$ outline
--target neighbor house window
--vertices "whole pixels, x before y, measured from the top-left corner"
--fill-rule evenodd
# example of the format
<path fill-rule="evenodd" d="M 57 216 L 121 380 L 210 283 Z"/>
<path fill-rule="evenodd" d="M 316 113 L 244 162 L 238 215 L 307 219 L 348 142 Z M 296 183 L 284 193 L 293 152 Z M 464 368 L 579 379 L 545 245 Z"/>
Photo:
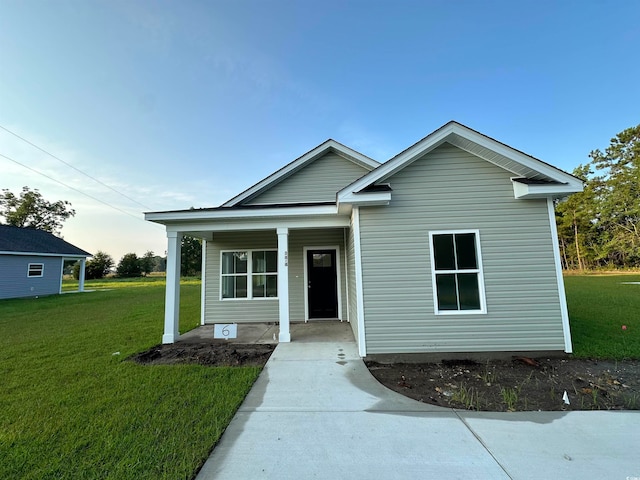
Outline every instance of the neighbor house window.
<path fill-rule="evenodd" d="M 486 313 L 484 293 L 484 288 L 478 231 L 454 231 L 450 232 L 430 232 L 432 277 L 435 302 L 435 310 L 436 314 L 465 313 Z"/>
<path fill-rule="evenodd" d="M 221 299 L 277 298 L 277 251 L 267 250 L 244 250 L 242 251 L 225 251 L 221 253 Z"/>
<path fill-rule="evenodd" d="M 43 275 L 44 268 L 44 264 L 40 263 L 29 263 L 28 266 L 27 276 L 30 277 L 42 277 Z"/>

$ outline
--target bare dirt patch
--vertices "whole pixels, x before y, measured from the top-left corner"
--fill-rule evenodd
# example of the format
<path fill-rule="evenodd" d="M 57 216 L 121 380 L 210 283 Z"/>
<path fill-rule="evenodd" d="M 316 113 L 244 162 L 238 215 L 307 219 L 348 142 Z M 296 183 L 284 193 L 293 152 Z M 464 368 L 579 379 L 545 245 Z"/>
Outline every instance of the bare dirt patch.
<path fill-rule="evenodd" d="M 155 346 L 148 350 L 130 357 L 131 360 L 141 364 L 169 365 L 174 364 L 198 364 L 208 366 L 264 366 L 274 350 L 275 345 L 267 344 L 241 344 L 219 343 L 214 344 L 200 343 L 178 343 L 172 344 Z"/>
<path fill-rule="evenodd" d="M 418 401 L 451 408 L 485 411 L 628 410 L 640 410 L 640 360 L 608 361 L 568 358 L 537 358 L 515 357 L 510 360 L 494 360 L 483 362 L 468 360 L 453 360 L 436 363 L 406 363 L 384 364 L 369 361 L 365 362 L 373 376 L 386 387 Z M 131 357 L 132 361 L 142 364 L 162 364 L 166 365 L 190 363 L 208 366 L 264 366 L 277 345 L 266 344 L 194 343 L 177 343 L 169 345 L 159 345 Z M 562 401 L 565 390 L 570 403 Z"/>
<path fill-rule="evenodd" d="M 483 411 L 516 411 L 603 410 L 640 409 L 640 361 L 600 361 L 584 359 L 556 359 L 515 357 L 511 360 L 480 362 L 461 360 L 414 364 L 405 363 L 385 364 L 366 362 L 368 368 L 375 378 L 388 388 L 418 401 L 446 407 Z M 566 404 L 563 400 L 565 390 L 570 403 Z"/>

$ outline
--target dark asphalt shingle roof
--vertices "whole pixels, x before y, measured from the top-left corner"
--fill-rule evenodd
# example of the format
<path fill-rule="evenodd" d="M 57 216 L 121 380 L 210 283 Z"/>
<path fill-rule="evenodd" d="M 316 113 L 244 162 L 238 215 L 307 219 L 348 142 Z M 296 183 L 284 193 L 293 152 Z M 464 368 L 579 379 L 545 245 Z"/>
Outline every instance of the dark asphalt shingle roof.
<path fill-rule="evenodd" d="M 83 250 L 48 232 L 30 228 L 23 228 L 6 225 L 0 225 L 0 252 L 32 253 L 68 255 L 91 256 L 91 254 Z"/>

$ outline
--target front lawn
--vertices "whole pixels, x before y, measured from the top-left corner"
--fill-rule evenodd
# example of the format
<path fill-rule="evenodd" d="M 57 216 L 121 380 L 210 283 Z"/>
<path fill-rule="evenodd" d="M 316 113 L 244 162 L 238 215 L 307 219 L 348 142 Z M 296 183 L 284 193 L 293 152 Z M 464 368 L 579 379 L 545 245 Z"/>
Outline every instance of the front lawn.
<path fill-rule="evenodd" d="M 640 359 L 640 275 L 574 275 L 564 277 L 575 356 L 605 359 L 621 359 L 625 358 Z"/>
<path fill-rule="evenodd" d="M 145 366 L 123 361 L 128 356 L 160 342 L 163 329 L 164 279 L 147 281 L 129 281 L 87 282 L 87 289 L 106 289 L 90 293 L 0 301 L 0 478 L 49 479 L 191 479 L 220 436 L 258 375 L 259 368 L 214 368 L 195 365 L 169 366 Z M 199 321 L 200 284 L 195 280 L 187 280 L 182 287 L 181 332 L 193 328 Z"/>

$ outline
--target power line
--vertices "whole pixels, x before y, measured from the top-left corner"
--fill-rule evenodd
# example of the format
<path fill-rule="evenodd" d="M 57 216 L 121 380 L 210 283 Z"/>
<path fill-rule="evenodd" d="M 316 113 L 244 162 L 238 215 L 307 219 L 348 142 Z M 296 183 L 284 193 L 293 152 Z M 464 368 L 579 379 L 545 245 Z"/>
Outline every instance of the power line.
<path fill-rule="evenodd" d="M 160 225 L 155 224 L 151 224 L 145 220 L 130 213 L 82 191 L 50 176 L 46 174 L 24 164 L 4 154 L 0 153 L 0 157 L 2 157 L 19 165 L 27 169 L 45 177 L 70 189 L 100 203 L 143 222 L 149 225 L 153 225 L 162 228 Z"/>
<path fill-rule="evenodd" d="M 88 174 L 76 167 L 44 149 L 25 138 L 1 125 L 0 124 L 0 129 L 1 129 L 21 140 L 44 153 L 57 160 L 67 166 L 107 188 L 115 192 L 131 201 L 148 210 L 152 210 L 152 208 L 145 205 L 112 187 L 106 184 L 100 180 Z"/>

